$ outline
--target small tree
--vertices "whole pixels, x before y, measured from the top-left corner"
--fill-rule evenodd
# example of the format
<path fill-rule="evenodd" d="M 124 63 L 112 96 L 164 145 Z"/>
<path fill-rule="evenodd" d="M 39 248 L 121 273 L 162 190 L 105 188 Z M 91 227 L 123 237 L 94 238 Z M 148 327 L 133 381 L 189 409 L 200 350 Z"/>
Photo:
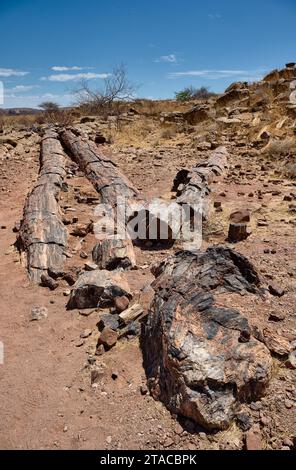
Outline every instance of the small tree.
<path fill-rule="evenodd" d="M 102 114 L 110 113 L 111 110 L 118 109 L 120 102 L 133 99 L 134 92 L 136 87 L 128 80 L 127 73 L 125 66 L 121 64 L 113 70 L 113 72 L 105 78 L 103 87 L 99 90 L 94 90 L 90 88 L 89 83 L 85 81 L 81 83 L 81 88 L 75 92 L 78 97 L 78 104 L 88 112 Z"/>
<path fill-rule="evenodd" d="M 175 93 L 176 100 L 179 101 L 184 102 L 196 99 L 207 99 L 215 95 L 215 93 L 210 92 L 208 87 L 202 86 L 204 87 L 196 88 L 189 86 L 191 87 L 187 87 L 179 92 Z"/>
<path fill-rule="evenodd" d="M 57 103 L 48 101 L 49 102 L 44 102 L 39 105 L 39 108 L 43 109 L 46 112 L 55 112 L 59 111 L 60 107 Z"/>

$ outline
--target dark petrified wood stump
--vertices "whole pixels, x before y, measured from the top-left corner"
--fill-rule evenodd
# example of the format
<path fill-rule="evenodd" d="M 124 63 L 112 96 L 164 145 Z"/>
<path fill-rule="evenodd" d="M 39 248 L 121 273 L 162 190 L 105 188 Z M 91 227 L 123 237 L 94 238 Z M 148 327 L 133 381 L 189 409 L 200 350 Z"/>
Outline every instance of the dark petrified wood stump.
<path fill-rule="evenodd" d="M 157 277 L 153 285 L 155 296 L 142 337 L 142 344 L 145 367 L 152 396 L 163 401 L 172 412 L 186 416 L 208 429 L 224 429 L 228 427 L 235 414 L 240 402 L 257 400 L 263 395 L 270 379 L 272 362 L 268 349 L 252 336 L 252 329 L 247 319 L 238 310 L 223 306 L 223 293 L 238 293 L 246 295 L 241 300 L 248 303 L 248 295 L 260 294 L 260 279 L 255 269 L 247 259 L 230 249 L 223 247 L 211 247 L 206 252 L 194 253 L 182 251 L 171 257 L 153 271 Z"/>
<path fill-rule="evenodd" d="M 18 243 L 21 249 L 27 252 L 27 262 L 29 275 L 32 280 L 38 282 L 40 281 L 42 274 L 46 273 L 48 269 L 61 270 L 65 258 L 64 254 L 67 244 L 67 232 L 62 222 L 62 215 L 58 202 L 59 192 L 62 186 L 63 180 L 66 173 L 65 168 L 65 159 L 63 150 L 55 132 L 49 129 L 46 133 L 42 141 L 41 148 L 41 159 L 39 176 L 34 188 L 28 197 L 24 209 L 23 218 L 20 229 Z"/>
<path fill-rule="evenodd" d="M 135 256 L 132 243 L 130 239 L 121 240 L 113 237 L 100 241 L 95 245 L 93 249 L 92 254 L 93 261 L 97 264 L 100 269 L 114 270 L 118 268 L 122 268 L 126 269 L 134 267 L 136 265 Z"/>

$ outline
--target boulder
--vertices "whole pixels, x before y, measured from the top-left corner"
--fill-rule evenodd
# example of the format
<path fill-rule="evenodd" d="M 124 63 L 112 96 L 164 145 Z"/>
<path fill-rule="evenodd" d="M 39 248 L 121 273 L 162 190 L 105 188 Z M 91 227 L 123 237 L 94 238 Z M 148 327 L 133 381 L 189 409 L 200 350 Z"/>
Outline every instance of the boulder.
<path fill-rule="evenodd" d="M 248 319 L 235 309 L 223 306 L 222 293 L 255 294 L 259 295 L 261 291 L 259 276 L 252 264 L 243 256 L 226 247 L 211 247 L 205 252 L 194 253 L 182 250 L 153 270 L 157 278 L 152 285 L 155 291 L 155 296 L 147 322 L 142 332 L 142 347 L 148 383 L 152 396 L 163 401 L 172 412 L 190 418 L 207 429 L 225 429 L 230 426 L 241 402 L 255 401 L 263 396 L 269 383 L 272 367 L 272 358 L 266 346 L 253 337 Z M 216 294 L 221 298 L 216 302 Z"/>

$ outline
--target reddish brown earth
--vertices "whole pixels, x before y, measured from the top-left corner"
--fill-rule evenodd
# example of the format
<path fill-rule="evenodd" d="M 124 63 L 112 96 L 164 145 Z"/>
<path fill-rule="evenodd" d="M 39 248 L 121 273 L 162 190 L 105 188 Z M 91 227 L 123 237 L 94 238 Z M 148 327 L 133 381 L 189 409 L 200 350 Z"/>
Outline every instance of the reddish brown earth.
<path fill-rule="evenodd" d="M 110 351 L 95 359 L 102 372 L 96 384 L 91 384 L 89 359 L 94 353 L 98 335 L 96 326 L 100 312 L 95 312 L 88 317 L 81 316 L 77 310 L 67 311 L 65 307 L 68 297 L 63 294 L 70 288 L 63 281 L 55 292 L 31 284 L 28 280 L 24 262 L 14 246 L 16 235 L 13 231 L 14 224 L 21 219 L 26 196 L 38 174 L 39 162 L 39 150 L 38 137 L 30 137 L 29 153 L 11 151 L 9 158 L 1 160 L 0 181 L 0 306 L 0 339 L 4 344 L 5 351 L 4 364 L 0 366 L 1 403 L 0 408 L 0 449 L 243 449 L 245 434 L 235 423 L 228 431 L 208 435 L 188 420 L 178 419 L 170 414 L 162 404 L 154 401 L 145 390 L 145 375 L 138 339 L 122 340 Z M 235 249 L 248 257 L 268 281 L 285 288 L 285 296 L 278 298 L 270 295 L 264 302 L 255 297 L 247 304 L 237 295 L 237 305 L 242 313 L 248 311 L 256 324 L 289 341 L 296 341 L 296 293 L 295 214 L 289 207 L 293 202 L 284 202 L 284 196 L 296 192 L 294 181 L 275 176 L 272 165 L 263 172 L 261 157 L 242 157 L 242 152 L 250 150 L 247 143 L 243 149 L 225 138 L 222 143 L 226 144 L 231 155 L 229 174 L 222 180 L 213 184 L 212 201 L 222 201 L 223 213 L 214 213 L 210 223 L 206 228 L 204 246 L 214 243 L 226 243 L 229 213 L 247 208 L 251 211 L 251 235 L 247 240 L 236 245 Z M 132 149 L 116 142 L 110 147 L 119 166 L 144 195 L 169 197 L 175 172 L 184 166 L 189 167 L 208 155 L 208 151 L 196 152 L 191 146 L 179 147 L 168 139 L 168 146 Z M 281 449 L 295 447 L 296 427 L 296 371 L 288 368 L 283 360 L 275 358 L 273 376 L 266 398 L 243 408 L 259 427 L 264 448 Z M 62 193 L 61 206 L 70 205 L 76 211 L 64 213 L 67 217 L 78 216 L 80 224 L 93 218 L 94 205 L 78 204 L 74 197 L 74 188 L 79 188 L 81 194 L 95 195 L 90 183 L 81 174 L 67 180 L 70 191 Z M 170 250 L 153 251 L 136 249 L 139 269 L 128 274 L 131 289 L 136 297 L 142 287 L 152 281 L 151 265 L 162 260 L 177 247 Z M 67 267 L 82 266 L 85 261 L 79 257 L 82 250 L 90 256 L 96 238 L 90 233 L 81 244 L 78 237 L 70 237 L 70 250 L 74 257 L 67 259 Z M 48 317 L 38 322 L 30 322 L 31 309 L 34 305 L 48 307 Z M 271 312 L 282 313 L 284 318 L 281 322 L 268 321 Z M 91 329 L 92 335 L 81 342 L 80 334 L 86 329 Z M 269 223 L 262 228 L 256 223 L 263 218 Z M 264 199 L 258 199 L 258 190 L 262 191 Z"/>

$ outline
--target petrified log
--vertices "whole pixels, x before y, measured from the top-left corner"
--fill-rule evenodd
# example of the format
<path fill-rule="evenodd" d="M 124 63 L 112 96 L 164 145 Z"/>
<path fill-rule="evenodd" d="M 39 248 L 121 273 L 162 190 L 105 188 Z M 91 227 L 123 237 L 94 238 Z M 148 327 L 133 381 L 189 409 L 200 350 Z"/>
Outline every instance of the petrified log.
<path fill-rule="evenodd" d="M 128 269 L 127 268 L 135 267 L 136 263 L 135 256 L 132 243 L 129 238 L 123 239 L 118 239 L 115 237 L 111 237 L 104 240 L 100 241 L 95 245 L 93 249 L 92 254 L 93 261 L 97 264 L 100 269 L 113 270 L 120 268 Z"/>
<path fill-rule="evenodd" d="M 133 305 L 121 313 L 119 315 L 120 319 L 126 324 L 127 324 L 139 318 L 144 312 L 144 311 L 141 305 L 137 304 L 135 304 Z"/>
<path fill-rule="evenodd" d="M 194 213 L 202 214 L 203 219 L 207 219 L 208 215 L 208 205 L 207 198 L 210 193 L 210 185 L 215 177 L 220 176 L 223 174 L 227 167 L 228 152 L 225 147 L 220 147 L 214 150 L 208 160 L 199 164 L 191 170 L 182 170 L 178 172 L 174 181 L 173 189 L 177 194 L 176 202 L 181 205 L 186 205 L 190 207 Z"/>
<path fill-rule="evenodd" d="M 68 129 L 61 132 L 60 137 L 63 144 L 71 156 L 79 165 L 81 169 L 92 183 L 101 197 L 101 202 L 107 205 L 117 212 L 112 216 L 117 219 L 121 226 L 128 227 L 128 231 L 130 236 L 133 240 L 138 239 L 145 241 L 150 240 L 172 240 L 174 236 L 172 227 L 170 227 L 166 218 L 162 218 L 162 211 L 158 210 L 158 206 L 148 205 L 146 201 L 142 199 L 138 191 L 120 171 L 110 157 L 103 154 L 96 144 L 83 135 L 76 129 Z M 148 228 L 152 226 L 158 227 L 155 234 Z"/>
<path fill-rule="evenodd" d="M 232 243 L 236 243 L 244 240 L 247 239 L 250 234 L 249 233 L 247 229 L 247 224 L 245 223 L 230 223 L 229 228 L 228 237 L 228 241 Z"/>
<path fill-rule="evenodd" d="M 27 253 L 27 262 L 29 277 L 36 282 L 40 281 L 42 274 L 46 274 L 48 269 L 59 270 L 62 268 L 65 257 L 64 253 L 67 245 L 67 232 L 62 222 L 62 216 L 60 207 L 58 203 L 59 192 L 62 187 L 64 177 L 66 174 L 65 165 L 66 161 L 64 155 L 62 147 L 58 139 L 57 134 L 52 130 L 48 130 L 42 140 L 41 147 L 41 156 L 39 177 L 32 191 L 28 197 L 24 209 L 23 218 L 20 229 L 18 241 L 19 247 Z"/>
<path fill-rule="evenodd" d="M 82 309 L 113 306 L 115 297 L 126 296 L 131 300 L 132 296 L 127 282 L 120 272 L 112 272 L 104 270 L 95 270 L 97 271 L 86 272 L 81 275 L 73 286 L 70 299 L 67 306 L 68 309 L 76 309 L 74 308 Z"/>
<path fill-rule="evenodd" d="M 152 396 L 163 401 L 172 412 L 186 416 L 208 429 L 224 429 L 229 426 L 241 402 L 256 400 L 263 396 L 271 376 L 272 361 L 268 349 L 252 336 L 252 329 L 248 319 L 237 310 L 224 306 L 225 293 L 260 294 L 260 279 L 255 269 L 246 258 L 226 247 L 213 247 L 204 252 L 194 253 L 187 251 L 179 252 L 160 265 L 154 272 L 157 277 L 152 286 L 156 292 L 147 323 L 142 334 L 142 346 L 144 357 L 144 363 Z"/>

